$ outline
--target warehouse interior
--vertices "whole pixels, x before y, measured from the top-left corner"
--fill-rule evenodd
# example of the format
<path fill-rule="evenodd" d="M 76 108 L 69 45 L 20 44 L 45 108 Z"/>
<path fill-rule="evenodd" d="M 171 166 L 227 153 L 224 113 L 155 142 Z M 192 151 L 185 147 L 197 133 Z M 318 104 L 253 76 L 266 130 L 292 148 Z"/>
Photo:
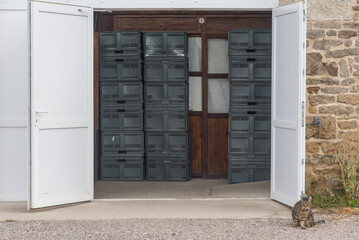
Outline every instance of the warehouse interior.
<path fill-rule="evenodd" d="M 253 67 L 256 63 L 270 69 L 271 52 L 260 55 L 258 49 L 249 48 L 238 56 L 231 56 L 229 31 L 244 30 L 248 32 L 248 39 L 252 42 L 255 31 L 270 33 L 272 25 L 272 12 L 202 11 L 115 11 L 113 12 L 95 12 L 94 57 L 94 97 L 95 155 L 94 159 L 95 199 L 152 198 L 181 198 L 224 197 L 269 198 L 270 186 L 269 182 L 270 176 L 270 96 L 259 96 L 255 101 L 248 95 L 255 95 L 262 91 L 270 94 L 270 77 L 257 80 L 254 84 L 240 76 L 253 78 Z M 180 115 L 188 119 L 187 133 L 188 139 L 188 161 L 187 174 L 182 181 L 167 179 L 156 179 L 159 170 L 154 170 L 154 181 L 148 181 L 147 160 L 160 158 L 163 165 L 174 158 L 154 156 L 131 156 L 127 157 L 103 154 L 102 143 L 106 133 L 102 128 L 102 118 L 104 111 L 111 111 L 111 106 L 103 106 L 101 95 L 102 85 L 106 80 L 101 79 L 101 63 L 111 57 L 101 57 L 101 33 L 138 31 L 142 33 L 142 40 L 146 38 L 143 33 L 185 33 L 188 41 L 188 61 L 187 80 L 188 78 L 187 94 L 178 94 L 187 96 L 188 100 L 183 102 L 189 108 L 180 110 Z M 137 160 L 143 157 L 144 161 L 143 166 L 143 180 L 127 181 L 118 181 L 114 178 L 102 179 L 102 164 L 104 160 L 126 161 L 130 158 Z M 152 83 L 143 79 L 144 101 L 141 105 L 146 106 L 146 87 Z M 147 134 L 144 128 L 144 143 L 143 148 L 147 148 Z M 254 150 L 255 146 L 268 148 L 259 153 Z M 247 130 L 240 133 L 243 121 L 247 123 Z M 144 48 L 142 59 L 146 65 L 146 52 Z M 237 120 L 239 129 L 231 128 Z M 260 135 L 253 133 L 257 127 L 261 131 Z M 172 113 L 173 108 L 165 108 L 165 112 Z M 237 69 L 241 67 L 247 68 L 247 73 Z M 247 145 L 247 150 L 241 149 L 242 144 Z M 147 111 L 143 116 L 143 123 L 145 121 Z M 261 158 L 259 162 L 255 162 L 255 158 Z M 107 84 L 116 82 L 110 79 Z M 145 65 L 143 71 L 147 71 Z M 114 139 L 112 135 L 108 139 Z"/>

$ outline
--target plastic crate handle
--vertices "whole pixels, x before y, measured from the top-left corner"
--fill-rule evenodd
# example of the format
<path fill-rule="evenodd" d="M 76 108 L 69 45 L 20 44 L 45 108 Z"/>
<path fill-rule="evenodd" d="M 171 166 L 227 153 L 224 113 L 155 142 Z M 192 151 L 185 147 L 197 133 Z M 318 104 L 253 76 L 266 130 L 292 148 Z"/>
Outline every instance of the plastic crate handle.
<path fill-rule="evenodd" d="M 123 153 L 127 153 L 127 151 L 118 151 L 119 154 Z"/>
<path fill-rule="evenodd" d="M 124 62 L 124 59 L 115 59 L 115 62 Z"/>
<path fill-rule="evenodd" d="M 248 102 L 248 105 L 257 105 L 257 102 Z"/>
<path fill-rule="evenodd" d="M 125 112 L 125 109 L 117 109 L 117 112 Z"/>
<path fill-rule="evenodd" d="M 256 61 L 256 58 L 247 58 L 247 61 L 250 62 Z"/>
<path fill-rule="evenodd" d="M 256 114 L 256 111 L 247 111 L 247 114 Z"/>
<path fill-rule="evenodd" d="M 124 51 L 122 50 L 115 50 L 115 53 L 124 53 Z"/>
<path fill-rule="evenodd" d="M 126 162 L 126 159 L 118 159 L 117 162 Z"/>
<path fill-rule="evenodd" d="M 246 52 L 256 52 L 256 49 L 246 49 Z"/>
<path fill-rule="evenodd" d="M 119 104 L 123 103 L 127 103 L 126 102 L 125 100 L 121 100 L 116 102 Z"/>

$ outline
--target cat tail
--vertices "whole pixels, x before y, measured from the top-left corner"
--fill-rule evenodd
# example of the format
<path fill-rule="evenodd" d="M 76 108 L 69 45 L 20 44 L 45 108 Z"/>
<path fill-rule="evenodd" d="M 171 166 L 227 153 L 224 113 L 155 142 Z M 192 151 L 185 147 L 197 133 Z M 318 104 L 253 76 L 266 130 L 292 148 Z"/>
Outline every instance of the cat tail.
<path fill-rule="evenodd" d="M 320 220 L 316 222 L 314 223 L 316 224 L 320 224 L 325 223 L 325 220 Z"/>

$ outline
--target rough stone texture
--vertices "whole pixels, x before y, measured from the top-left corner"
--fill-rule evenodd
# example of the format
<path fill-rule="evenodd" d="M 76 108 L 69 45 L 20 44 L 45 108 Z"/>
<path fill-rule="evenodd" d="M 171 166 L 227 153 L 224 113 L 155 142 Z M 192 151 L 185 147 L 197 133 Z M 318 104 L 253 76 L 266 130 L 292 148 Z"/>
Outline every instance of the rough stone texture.
<path fill-rule="evenodd" d="M 346 42 L 345 40 L 345 46 L 347 47 L 351 47 L 353 42 L 351 40 L 347 40 Z"/>
<path fill-rule="evenodd" d="M 320 148 L 320 143 L 318 142 L 307 142 L 306 145 L 306 152 L 309 153 L 315 153 L 319 152 Z"/>
<path fill-rule="evenodd" d="M 357 126 L 357 121 L 353 121 L 355 120 L 351 121 L 344 121 L 338 122 L 338 127 L 341 129 L 355 129 Z"/>
<path fill-rule="evenodd" d="M 328 77 L 316 78 L 308 78 L 308 76 L 306 80 L 308 86 L 309 85 L 316 85 L 320 84 L 331 85 L 339 85 L 339 80 Z"/>
<path fill-rule="evenodd" d="M 338 97 L 337 101 L 341 103 L 353 104 L 355 105 L 359 104 L 359 94 L 339 94 Z"/>
<path fill-rule="evenodd" d="M 328 64 L 325 64 L 325 67 L 329 75 L 334 77 L 338 76 L 338 72 L 339 72 L 338 66 L 336 62 L 332 62 Z"/>
<path fill-rule="evenodd" d="M 309 94 L 317 94 L 319 91 L 320 87 L 316 86 L 312 87 L 308 87 L 307 90 Z"/>
<path fill-rule="evenodd" d="M 344 115 L 348 115 L 354 112 L 354 108 L 346 105 L 332 105 L 328 106 L 320 106 L 318 110 L 319 113 L 324 114 Z"/>
<path fill-rule="evenodd" d="M 316 114 L 317 112 L 317 107 L 315 106 L 309 106 L 308 108 L 308 112 L 312 114 Z"/>
<path fill-rule="evenodd" d="M 337 36 L 337 31 L 333 30 L 328 30 L 326 33 L 327 36 Z"/>
<path fill-rule="evenodd" d="M 308 19 L 311 20 L 327 20 L 331 21 L 336 20 L 350 20 L 352 17 L 352 5 L 351 0 L 308 0 Z"/>
<path fill-rule="evenodd" d="M 348 86 L 356 82 L 357 81 L 353 78 L 349 78 L 342 80 L 341 83 L 342 86 Z"/>
<path fill-rule="evenodd" d="M 337 50 L 331 51 L 327 51 L 325 54 L 326 57 L 329 58 L 342 58 L 348 56 L 355 56 L 359 55 L 359 49 L 357 48 L 348 48 L 346 49 Z"/>
<path fill-rule="evenodd" d="M 336 128 L 336 120 L 334 117 L 326 116 L 321 116 L 322 122 L 319 126 L 317 126 L 312 124 L 310 124 L 314 122 L 314 117 L 310 116 L 306 118 L 307 127 L 306 128 L 306 138 L 309 139 L 313 138 L 314 139 L 334 139 L 337 137 Z"/>
<path fill-rule="evenodd" d="M 314 22 L 313 25 L 314 28 L 319 28 L 328 29 L 326 28 L 335 29 L 341 29 L 343 24 L 341 22 L 331 21 L 316 21 L 318 22 Z"/>
<path fill-rule="evenodd" d="M 334 141 L 324 141 L 320 143 L 321 150 L 322 152 L 327 154 L 329 153 L 333 153 L 333 150 L 336 143 L 336 141 L 332 142 Z"/>
<path fill-rule="evenodd" d="M 324 39 L 322 40 L 314 40 L 313 48 L 319 50 L 329 50 L 333 47 L 335 47 L 339 46 L 343 44 L 343 41 L 341 40 L 334 40 L 328 39 Z"/>
<path fill-rule="evenodd" d="M 339 61 L 340 71 L 340 77 L 348 77 L 349 75 L 348 65 L 347 64 L 345 60 L 343 59 Z"/>
<path fill-rule="evenodd" d="M 323 30 L 308 30 L 307 33 L 307 38 L 312 39 L 319 38 L 323 38 L 325 35 L 325 31 Z"/>
<path fill-rule="evenodd" d="M 335 94 L 342 93 L 346 93 L 350 90 L 348 88 L 338 87 L 323 87 L 322 89 L 321 87 L 321 92 L 327 94 Z"/>
<path fill-rule="evenodd" d="M 351 93 L 359 93 L 359 85 L 355 85 L 351 87 L 350 90 Z"/>
<path fill-rule="evenodd" d="M 352 5 L 351 0 L 307 0 L 308 8 L 308 20 L 316 20 L 320 21 L 327 20 L 332 22 L 336 20 L 350 20 L 352 17 Z M 281 6 L 297 2 L 301 2 L 303 0 L 279 0 L 279 5 Z M 328 23 L 328 28 L 334 28 L 336 25 Z"/>
<path fill-rule="evenodd" d="M 319 164 L 332 165 L 334 162 L 335 158 L 333 156 L 329 155 L 322 155 L 317 153 L 312 155 L 307 155 L 306 159 L 308 164 Z M 319 147 L 318 148 L 319 150 Z"/>
<path fill-rule="evenodd" d="M 325 71 L 325 66 L 322 62 L 322 55 L 319 53 L 308 53 L 307 56 L 307 67 L 306 71 L 307 75 L 312 76 L 318 75 L 322 75 Z"/>
<path fill-rule="evenodd" d="M 310 95 L 308 96 L 309 104 L 313 106 L 314 106 L 322 104 L 327 104 L 336 102 L 335 101 L 335 96 L 325 95 Z"/>
<path fill-rule="evenodd" d="M 355 37 L 359 34 L 358 33 L 357 31 L 349 30 L 342 30 L 338 32 L 338 36 L 339 38 L 348 39 L 354 37 Z"/>

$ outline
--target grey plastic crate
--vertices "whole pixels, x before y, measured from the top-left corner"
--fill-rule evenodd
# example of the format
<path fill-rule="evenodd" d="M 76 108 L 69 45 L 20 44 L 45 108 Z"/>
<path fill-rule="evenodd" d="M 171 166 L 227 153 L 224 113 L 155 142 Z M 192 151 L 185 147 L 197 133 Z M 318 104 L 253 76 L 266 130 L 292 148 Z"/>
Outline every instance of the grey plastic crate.
<path fill-rule="evenodd" d="M 229 134 L 229 148 L 228 153 L 229 157 L 236 157 L 244 160 L 253 161 L 253 160 L 260 161 L 267 159 L 270 159 L 271 153 L 271 134 Z"/>
<path fill-rule="evenodd" d="M 236 134 L 264 134 L 271 133 L 271 113 L 270 109 L 250 109 L 246 110 L 242 109 L 237 111 L 233 111 L 229 113 L 229 132 Z"/>
<path fill-rule="evenodd" d="M 188 93 L 188 82 L 146 82 L 144 91 L 145 93 L 144 99 L 146 104 L 151 104 L 149 105 L 157 104 L 161 104 L 187 106 L 188 108 L 188 102 L 189 98 Z"/>
<path fill-rule="evenodd" d="M 160 110 L 153 108 L 147 108 L 145 114 L 145 130 L 148 131 L 188 131 L 188 111 L 179 111 L 174 109 L 166 110 Z"/>
<path fill-rule="evenodd" d="M 132 55 L 136 55 L 141 54 L 142 50 L 142 34 L 137 31 L 128 31 L 124 32 L 100 32 L 100 56 L 103 57 L 111 56 Z"/>
<path fill-rule="evenodd" d="M 145 132 L 146 152 L 146 156 L 150 156 L 181 155 L 185 154 L 188 155 L 189 151 L 189 136 L 187 132 L 149 132 Z"/>
<path fill-rule="evenodd" d="M 144 34 L 144 42 L 145 56 L 187 56 L 188 52 L 188 43 L 187 34 L 183 32 L 148 32 Z"/>
<path fill-rule="evenodd" d="M 108 107 L 104 107 L 101 109 L 100 122 L 100 130 L 105 131 L 109 130 L 130 131 L 139 131 L 143 130 L 143 108 L 126 108 Z"/>
<path fill-rule="evenodd" d="M 141 57 L 108 57 L 100 59 L 100 81 L 141 81 L 143 78 L 143 62 Z"/>
<path fill-rule="evenodd" d="M 270 55 L 271 53 L 272 38 L 271 29 L 242 29 L 238 30 L 229 30 L 229 51 L 230 55 Z"/>
<path fill-rule="evenodd" d="M 251 57 L 247 56 L 236 56 L 230 57 L 229 66 L 229 77 L 230 81 L 266 81 L 271 82 L 271 60 L 270 56 L 266 57 L 260 56 Z"/>
<path fill-rule="evenodd" d="M 101 82 L 100 85 L 100 92 L 101 94 L 100 96 L 101 106 L 108 105 L 141 104 L 143 103 L 143 82 Z"/>
<path fill-rule="evenodd" d="M 175 157 L 151 157 L 147 158 L 146 164 L 147 180 L 152 181 L 186 181 L 190 180 L 190 162 L 188 157 Z"/>
<path fill-rule="evenodd" d="M 143 157 L 131 157 L 121 158 L 107 157 L 103 157 L 100 163 L 100 180 L 115 181 L 115 180 L 126 181 L 140 181 L 144 180 L 144 175 L 145 165 Z"/>
<path fill-rule="evenodd" d="M 111 131 L 101 132 L 101 144 L 102 156 L 144 156 L 144 132 L 128 131 L 129 132 Z"/>
<path fill-rule="evenodd" d="M 239 108 L 250 108 L 254 107 L 263 108 L 271 108 L 271 82 L 230 82 L 230 108 L 231 110 Z"/>
<path fill-rule="evenodd" d="M 157 58 L 151 57 L 153 58 L 145 57 L 145 64 L 144 69 L 145 75 L 144 80 L 147 81 L 188 81 L 188 61 L 187 57 L 167 58 Z"/>
<path fill-rule="evenodd" d="M 270 164 L 264 163 L 252 163 L 248 162 L 250 163 L 229 163 L 228 168 L 228 182 L 231 183 L 241 183 L 248 182 L 265 181 L 270 180 L 271 171 Z"/>

